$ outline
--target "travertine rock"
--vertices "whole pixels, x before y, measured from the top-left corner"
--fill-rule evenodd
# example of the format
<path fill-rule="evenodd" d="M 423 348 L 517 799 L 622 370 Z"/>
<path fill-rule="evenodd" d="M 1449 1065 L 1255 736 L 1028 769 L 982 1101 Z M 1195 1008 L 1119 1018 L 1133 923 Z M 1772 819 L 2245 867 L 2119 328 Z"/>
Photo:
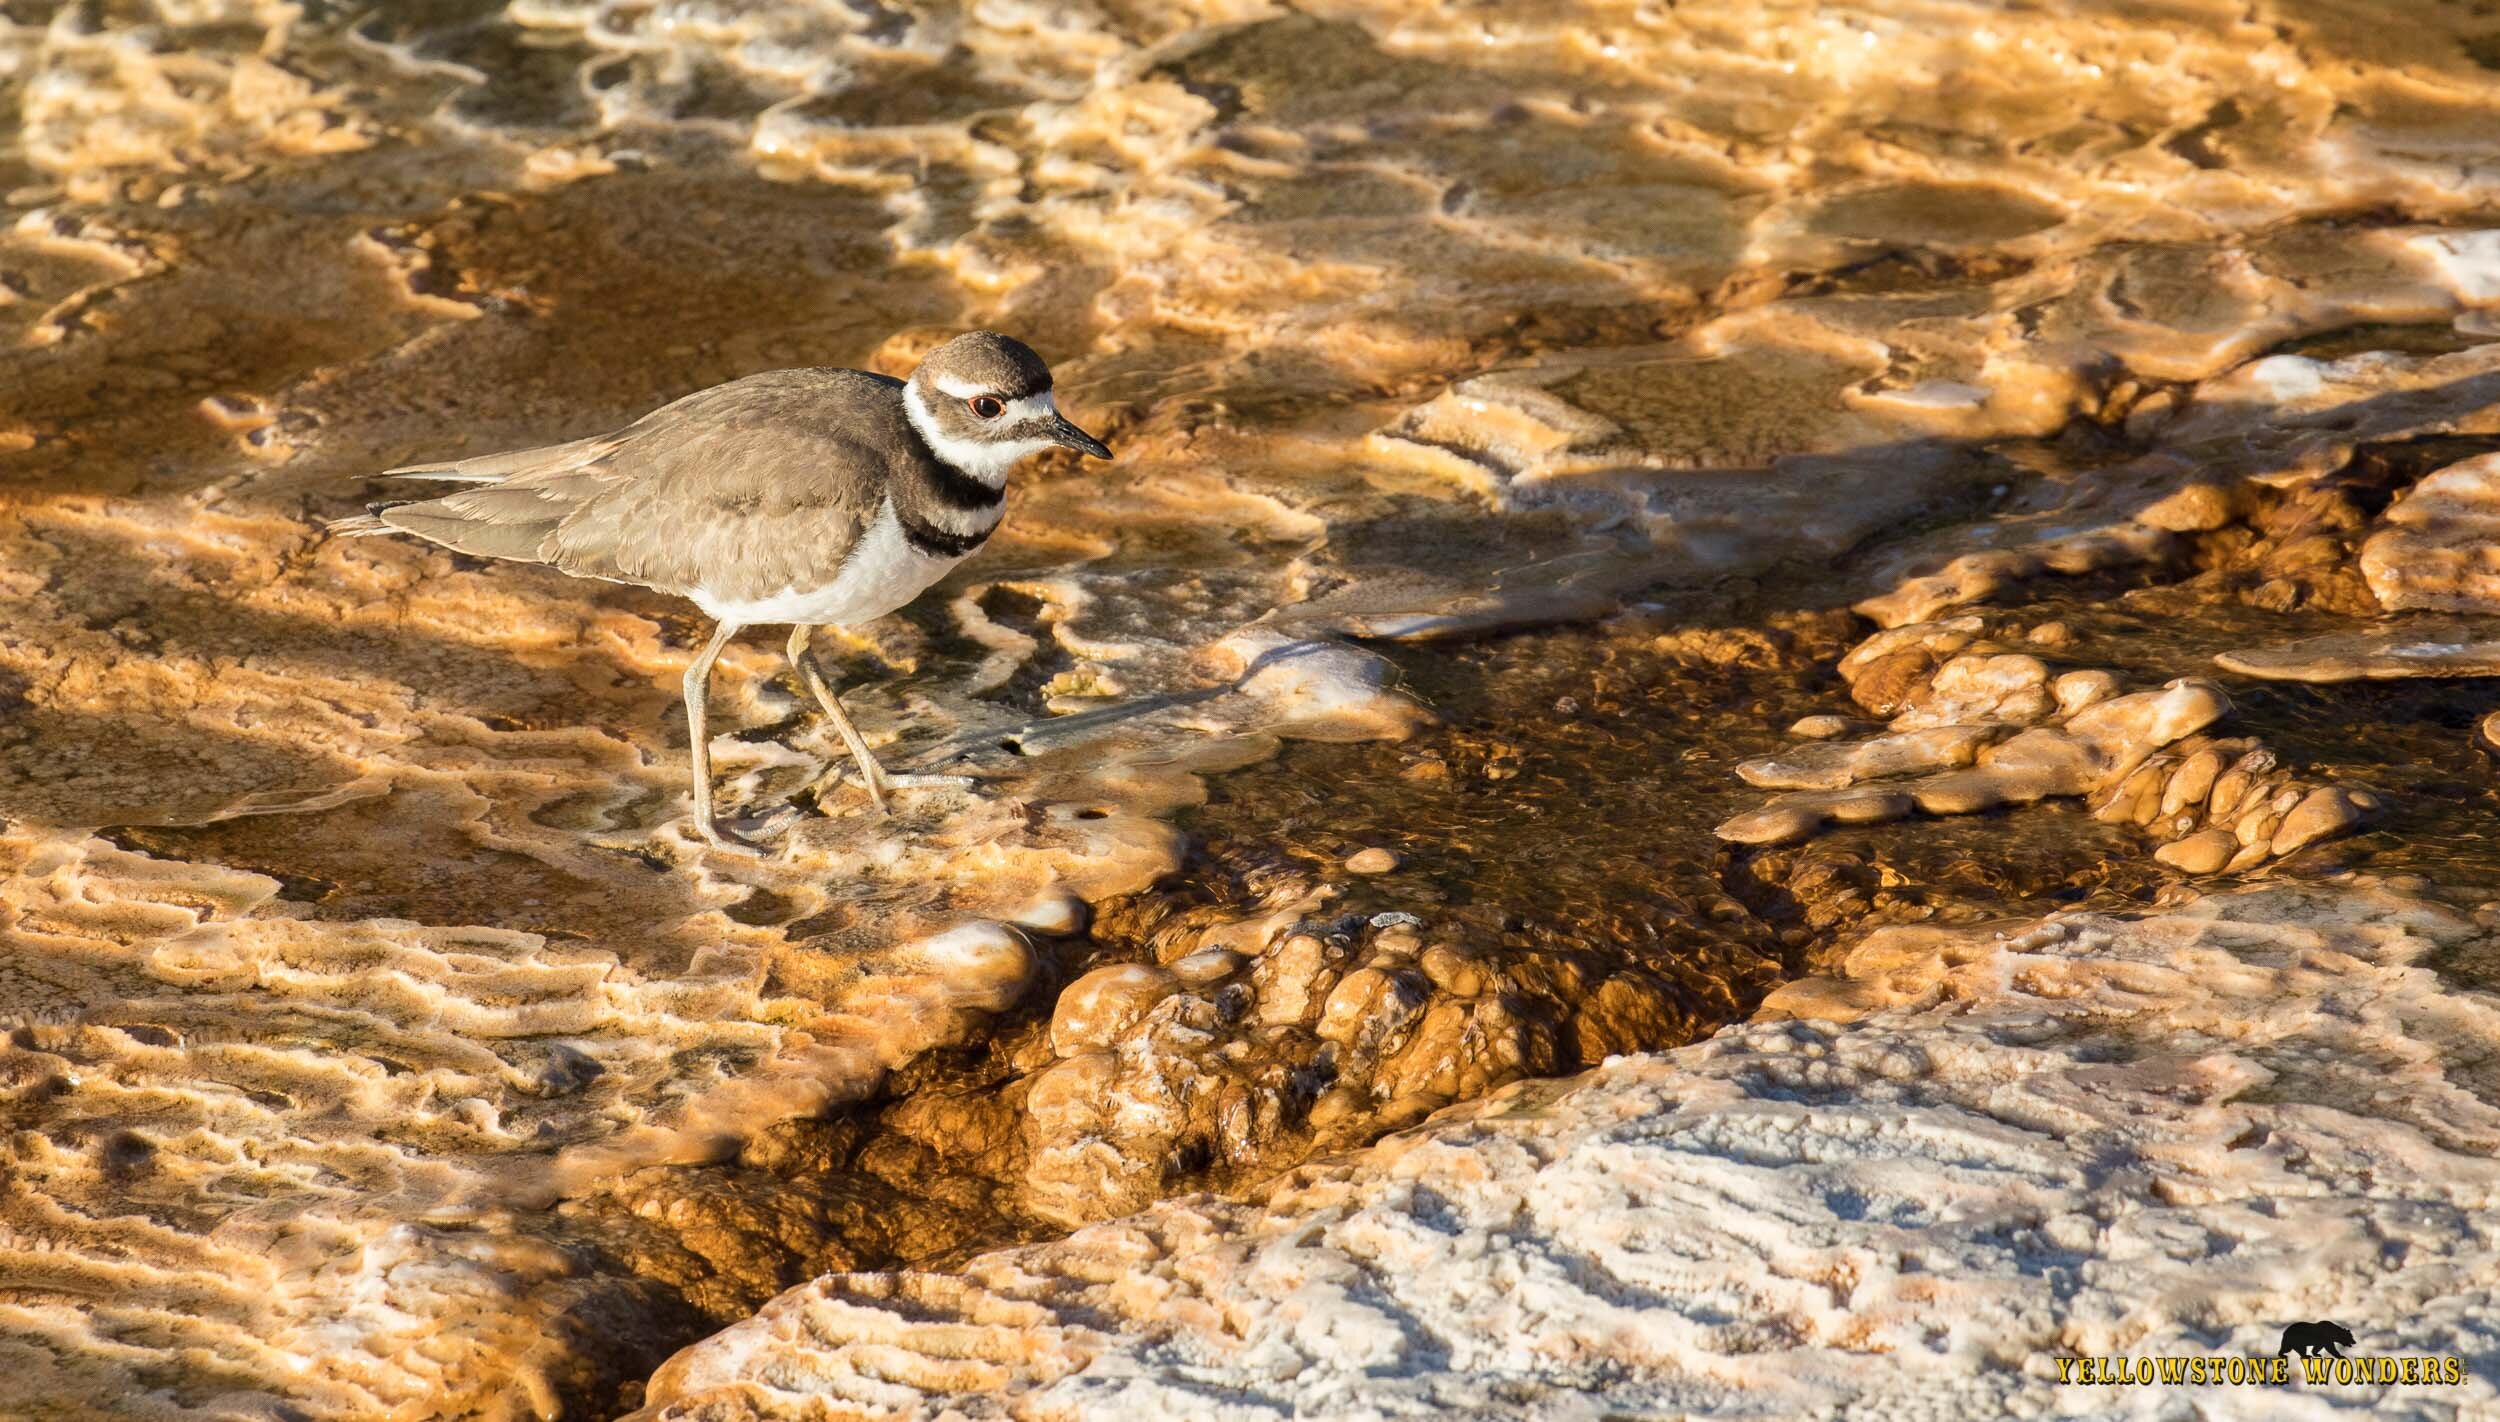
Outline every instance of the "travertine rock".
<path fill-rule="evenodd" d="M 2123 682 L 2113 673 L 2098 668 L 2065 673 L 2057 677 L 2051 685 L 2058 715 L 2071 718 L 2083 710 L 2119 696 L 2123 690 Z"/>
<path fill-rule="evenodd" d="M 2216 656 L 2217 663 L 2231 671 L 2262 678 L 2317 683 L 2433 677 L 2479 677 L 2500 675 L 2500 641 L 2480 635 L 2484 629 L 2443 621 L 2399 625 L 2391 629 L 2333 633 L 2275 646 L 2230 651 Z"/>
<path fill-rule="evenodd" d="M 1798 719 L 1789 729 L 1790 734 L 1806 740 L 1826 740 L 1858 731 L 1875 729 L 1872 725 L 1839 715 L 1812 715 Z"/>
<path fill-rule="evenodd" d="M 1983 525 L 1946 530 L 1887 552 L 1880 561 L 1879 590 L 1855 606 L 1887 629 L 1926 624 L 1957 607 L 1988 600 L 2034 577 L 2157 563 L 2183 550 L 2183 535 L 2207 532 L 2256 511 L 2261 493 L 2299 505 L 2301 487 L 2332 474 L 2365 448 L 2446 436 L 2500 433 L 2500 408 L 2488 396 L 2500 346 L 2485 345 L 2429 357 L 2374 350 L 2330 361 L 2283 354 L 2255 360 L 2204 379 L 2184 412 L 2159 427 L 2160 449 L 2114 466 L 2068 473 L 2044 483 L 2033 506 Z M 2405 524 L 2375 537 L 2381 572 L 2369 575 L 2393 588 L 2405 575 L 2394 570 L 2400 548 L 2424 551 L 2432 587 L 2462 586 L 2472 577 L 2478 474 L 2433 486 L 2426 502 Z M 2268 563 L 2279 573 L 2309 573 L 2344 560 L 2343 539 L 2285 532 Z"/>
<path fill-rule="evenodd" d="M 1941 622 L 1894 626 L 1869 637 L 1842 657 L 1838 669 L 1858 704 L 1874 715 L 1889 718 L 1903 713 L 1911 697 L 1935 680 L 1937 667 L 1980 639 L 1986 626 L 1980 617 L 1966 617 Z"/>
<path fill-rule="evenodd" d="M 1371 847 L 1357 852 L 1346 859 L 1345 867 L 1349 872 L 1366 875 L 1387 873 L 1396 869 L 1401 861 L 1394 852 L 1377 847 Z"/>
<path fill-rule="evenodd" d="M 2268 853 L 2279 858 L 2317 841 L 2352 829 L 2363 823 L 2379 801 L 2370 792 L 2356 792 L 2337 787 L 2323 787 L 2308 791 L 2284 815 L 2268 845 Z"/>
<path fill-rule="evenodd" d="M 1906 699 L 1905 708 L 1892 722 L 1896 731 L 1978 724 L 2030 725 L 2051 715 L 2057 709 L 2048 669 L 2038 658 L 2022 654 L 1973 655 L 1958 655 L 1943 663 L 1923 685 Z"/>
<path fill-rule="evenodd" d="M 238 0 L 120 0 L 1 13 L 0 347 L 14 351 L 0 433 L 11 496 L 0 509 L 0 986 L 13 1131 L 0 1144 L 0 1258 L 10 1279 L 0 1413 L 340 1418 L 600 1415 L 660 1349 L 828 1257 L 953 1249 L 993 1202 L 908 1195 L 936 1173 L 904 1147 L 836 1170 L 844 1104 L 991 1039 L 1102 899 L 1141 889 L 1182 861 L 1166 813 L 1290 736 L 1402 735 L 1427 717 L 1361 636 L 1427 637 L 1604 613 L 1626 596 L 1798 577 L 1890 625 L 1932 619 L 2039 574 L 2142 566 L 2368 449 L 2493 431 L 2495 349 L 2266 354 L 2317 334 L 2448 323 L 2494 302 L 2495 86 L 2473 9 L 2158 7 L 1163 5 L 300 5 Z M 898 770 L 965 773 L 867 821 L 830 738 L 761 639 L 726 654 L 715 707 L 725 802 L 810 813 L 778 859 L 709 859 L 685 832 L 676 682 L 700 633 L 670 600 L 409 546 L 325 542 L 320 521 L 400 492 L 358 472 L 607 430 L 691 389 L 776 365 L 904 366 L 952 329 L 986 323 L 1033 336 L 1120 463 L 1030 470 L 1001 538 L 911 613 L 820 642 L 866 735 Z M 1451 1092 L 1698 1031 L 1768 984 L 1758 959 L 1650 978 L 1483 952 L 1461 967 L 1294 909 L 1285 936 L 1196 943 L 1167 963 L 1182 987 L 1065 1063 L 1018 1037 L 1047 1129 L 1004 1100 L 893 1106 L 1071 1219 L 1132 1207 L 1218 1156 L 1245 1172 L 1367 1139 Z M 2082 704 L 2016 663 L 2059 645 L 1972 633 L 1904 643 L 1848 674 L 1861 705 L 1892 718 L 1958 657 L 1998 668 L 1924 707 L 1933 727 L 2051 724 Z M 1424 994 L 1404 1052 L 1370 1060 L 1313 1030 L 1344 977 L 1369 970 Z M 2001 784 L 1834 791 L 1849 815 L 1977 805 Z M 2046 437 L 2072 428 L 2150 441 L 2108 465 Z M 1690 655 L 1753 655 L 1761 628 L 1691 637 Z M 2285 540 L 2304 568 L 2336 546 Z"/>
<path fill-rule="evenodd" d="M 1737 816 L 1723 823 L 1717 831 L 1720 838 L 1740 844 L 1777 844 L 1808 837 L 1828 824 L 1879 823 L 1899 819 L 1911 813 L 1916 804 L 1910 791 L 1879 786 L 1866 786 L 1834 791 L 1811 791 L 1781 796 L 1762 809 Z"/>
<path fill-rule="evenodd" d="M 1861 822 L 1898 818 L 1915 808 L 1930 814 L 1960 814 L 2113 788 L 2151 752 L 2193 733 L 2228 712 L 2228 699 L 2208 683 L 2178 682 L 2160 691 L 2089 702 L 2060 726 L 2028 728 L 1998 742 L 2004 727 L 1993 719 L 1974 727 L 1928 727 L 1925 723 L 1956 708 L 1980 717 L 2000 716 L 2010 706 L 2023 713 L 2046 712 L 2046 670 L 2034 658 L 1962 658 L 1940 668 L 1937 681 L 1955 680 L 1945 693 L 1922 692 L 1896 723 L 1922 727 L 1859 744 L 1824 743 L 1771 764 L 1751 761 L 1739 771 L 1757 785 L 1776 772 L 1791 780 L 1804 778 L 1798 757 L 1812 755 L 1821 780 L 1837 787 L 1784 797 L 1720 826 L 1721 838 L 1748 844 L 1781 843 L 1807 837 L 1832 821 Z M 1977 767 L 1888 783 L 1880 778 L 1952 763 L 1934 752 L 1921 761 L 1903 753 L 1903 747 L 1966 747 L 1977 757 Z"/>
<path fill-rule="evenodd" d="M 2500 611 L 2500 455 L 2484 455 L 2448 466 L 2417 483 L 2386 511 L 2383 530 L 2372 535 L 2361 549 L 2361 567 L 2372 591 L 2389 610 L 2422 609 L 2490 614 Z"/>
<path fill-rule="evenodd" d="M 2500 1115 L 2462 1068 L 2500 1028 L 2500 1008 L 2422 965 L 2486 940 L 2489 928 L 2386 891 L 2278 887 L 2140 919 L 2066 915 L 2018 931 L 1894 928 L 1852 952 L 1846 979 L 1799 982 L 1772 999 L 1790 1020 L 1763 1020 L 1674 1053 L 1621 1060 L 1574 1082 L 1522 1084 L 1363 1154 L 1299 1173 L 1238 1203 L 1199 1195 L 942 1271 L 828 1274 L 668 1363 L 635 1422 L 765 1422 L 871 1409 L 890 1417 L 1570 1416 L 1597 1409 L 1732 1416 L 2052 1414 L 2072 1397 L 2039 1356 L 2269 1355 L 2287 1313 L 2369 1317 L 2373 1352 L 2481 1357 L 2500 1341 L 2500 1308 L 2482 1286 L 2500 1259 L 2500 1229 L 2476 1203 L 2500 1181 Z M 2444 1389 L 2311 1389 L 2301 1396 L 2323 1415 L 2487 1408 L 2500 1394 L 2481 1376 Z"/>
<path fill-rule="evenodd" d="M 2213 683 L 2183 678 L 2155 691 L 2124 694 L 2115 674 L 2093 668 L 2055 675 L 2034 656 L 1988 652 L 1981 618 L 1967 617 L 1944 624 L 1918 624 L 1879 631 L 1839 660 L 1860 701 L 1899 706 L 1890 732 L 1861 741 L 1826 740 L 1739 764 L 1740 777 L 1765 787 L 1811 786 L 1721 823 L 1719 838 L 1744 845 L 1783 845 L 1810 838 L 1834 823 L 1979 813 L 2054 797 L 2084 797 L 2099 820 L 2142 827 L 2157 840 L 2156 859 L 2187 874 L 2245 870 L 2356 827 L 2380 806 L 2375 795 L 2264 777 L 2275 768 L 2272 755 L 2245 742 L 2215 742 L 2200 734 L 2230 713 L 2230 699 Z M 1930 648 L 1964 649 L 1938 664 Z M 1871 698 L 1863 688 L 1879 674 L 1885 686 Z M 1910 673 L 1928 666 L 1925 683 Z"/>
<path fill-rule="evenodd" d="M 1981 748 L 2003 733 L 1998 726 L 1956 726 L 1891 733 L 1856 742 L 1826 742 L 1740 763 L 1736 773 L 1750 784 L 1773 789 L 1838 789 L 1861 781 L 1971 764 Z"/>
<path fill-rule="evenodd" d="M 1777 980 L 1776 944 L 1750 953 L 1741 934 L 1721 934 L 1685 948 L 1671 977 L 1621 953 L 1524 948 L 1477 928 L 1472 941 L 1414 913 L 1308 917 L 1290 909 L 1246 918 L 1192 913 L 1152 939 L 1165 968 L 1128 963 L 1095 970 L 1071 986 L 1023 1085 L 991 1077 L 977 1097 L 1005 1104 L 1013 1151 L 989 1167 L 1000 1178 L 991 1205 L 1070 1227 L 1145 1205 L 1184 1179 L 1219 1187 L 1261 1181 L 1317 1153 L 1357 1143 L 1514 1080 L 1575 1068 L 1646 1044 L 1683 1042 L 1743 1009 Z"/>
<path fill-rule="evenodd" d="M 2237 838 L 2230 829 L 2212 828 L 2198 831 L 2178 840 L 2157 847 L 2154 852 L 2156 859 L 2187 874 L 2208 875 L 2221 872 L 2236 855 L 2241 847 Z"/>
<path fill-rule="evenodd" d="M 1061 992 L 1050 1025 L 1051 1046 L 1065 1057 L 1108 1046 L 1159 1001 L 1182 987 L 1178 974 L 1153 964 L 1113 964 L 1088 973 Z"/>

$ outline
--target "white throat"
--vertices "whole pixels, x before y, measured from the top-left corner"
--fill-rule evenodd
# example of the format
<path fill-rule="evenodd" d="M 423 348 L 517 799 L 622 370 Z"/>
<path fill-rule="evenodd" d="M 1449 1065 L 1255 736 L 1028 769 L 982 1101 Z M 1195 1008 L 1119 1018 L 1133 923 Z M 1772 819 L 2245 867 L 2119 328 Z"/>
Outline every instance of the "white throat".
<path fill-rule="evenodd" d="M 922 398 L 917 381 L 905 384 L 904 399 L 908 420 L 937 457 L 960 472 L 990 488 L 1002 488 L 1013 465 L 1026 456 L 1050 447 L 1052 442 L 1043 438 L 1008 441 L 967 440 L 948 436 L 937 425 Z M 1053 394 L 1046 392 L 1009 403 L 1000 421 L 1011 425 L 1037 414 L 1047 416 L 1056 413 Z"/>

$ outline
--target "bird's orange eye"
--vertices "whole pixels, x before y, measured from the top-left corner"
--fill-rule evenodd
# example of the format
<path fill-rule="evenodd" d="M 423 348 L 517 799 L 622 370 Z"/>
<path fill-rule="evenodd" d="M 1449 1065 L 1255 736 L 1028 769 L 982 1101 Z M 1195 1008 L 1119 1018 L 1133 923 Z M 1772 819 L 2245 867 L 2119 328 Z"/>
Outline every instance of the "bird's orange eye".
<path fill-rule="evenodd" d="M 969 402 L 970 407 L 976 415 L 984 419 L 995 419 L 1004 413 L 1004 404 L 997 398 L 985 395 L 972 398 Z"/>

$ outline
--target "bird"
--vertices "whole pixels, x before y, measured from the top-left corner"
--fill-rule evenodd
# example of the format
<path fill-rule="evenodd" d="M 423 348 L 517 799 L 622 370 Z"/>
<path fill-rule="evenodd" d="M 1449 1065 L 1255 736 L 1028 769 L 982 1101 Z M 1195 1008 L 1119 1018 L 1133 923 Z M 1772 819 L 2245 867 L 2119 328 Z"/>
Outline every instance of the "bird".
<path fill-rule="evenodd" d="M 714 817 L 706 708 L 710 675 L 723 646 L 750 625 L 789 625 L 786 657 L 837 731 L 878 813 L 886 813 L 889 778 L 806 653 L 815 627 L 859 625 L 903 608 L 980 547 L 1000 523 L 1009 470 L 1026 457 L 1056 446 L 1109 460 L 1112 450 L 1057 410 L 1049 366 L 1027 344 L 986 329 L 958 335 L 931 351 L 905 380 L 857 369 L 797 368 L 752 374 L 683 397 L 616 431 L 549 446 L 387 469 L 385 476 L 453 482 L 465 486 L 437 497 L 380 503 L 328 526 L 338 536 L 406 534 L 473 556 L 549 565 L 571 575 L 641 586 L 690 599 L 714 625 L 683 677 L 696 831 L 714 847 L 754 850 L 754 843 Z"/>

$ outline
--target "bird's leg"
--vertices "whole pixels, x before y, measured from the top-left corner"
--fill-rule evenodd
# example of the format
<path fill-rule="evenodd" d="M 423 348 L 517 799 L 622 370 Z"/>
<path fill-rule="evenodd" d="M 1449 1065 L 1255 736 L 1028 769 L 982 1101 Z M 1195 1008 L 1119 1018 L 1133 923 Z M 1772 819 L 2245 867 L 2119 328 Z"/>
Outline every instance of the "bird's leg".
<path fill-rule="evenodd" d="M 861 774 L 872 804 L 879 814 L 888 813 L 884 770 L 846 714 L 832 688 L 822 677 L 808 657 L 808 644 L 814 628 L 807 623 L 793 626 L 785 655 L 834 725 Z"/>
<path fill-rule="evenodd" d="M 714 820 L 710 748 L 706 709 L 709 679 L 718 655 L 741 626 L 724 621 L 716 625 L 715 631 L 685 672 L 683 690 L 689 736 L 694 811 L 697 830 L 708 843 L 720 848 L 753 848 L 733 832 L 725 832 Z"/>

